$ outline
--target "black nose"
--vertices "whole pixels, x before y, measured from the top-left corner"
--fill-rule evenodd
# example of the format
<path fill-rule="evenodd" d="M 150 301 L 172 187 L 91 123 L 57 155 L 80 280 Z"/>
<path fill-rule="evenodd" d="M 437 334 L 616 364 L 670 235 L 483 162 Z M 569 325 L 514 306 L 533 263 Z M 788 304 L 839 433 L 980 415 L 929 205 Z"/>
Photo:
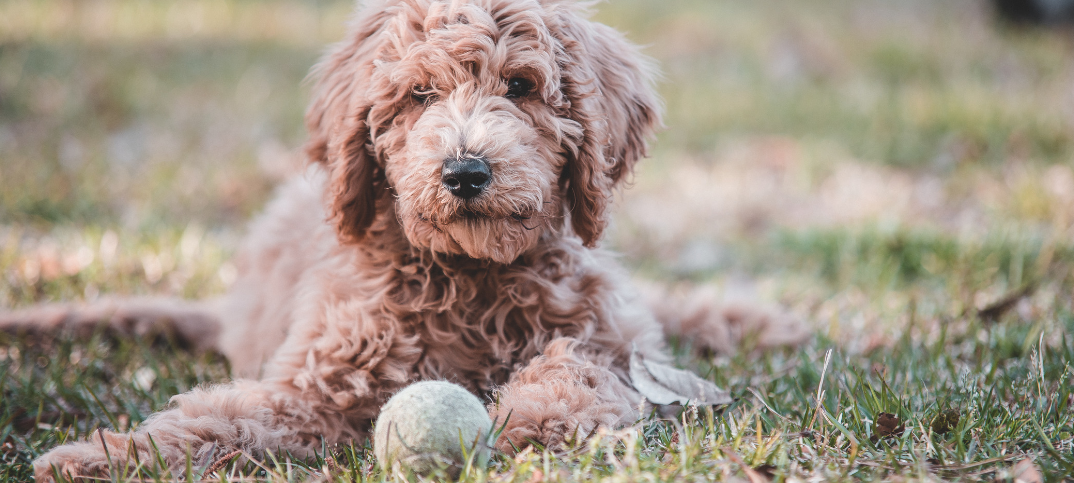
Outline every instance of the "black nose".
<path fill-rule="evenodd" d="M 484 158 L 473 156 L 463 156 L 444 160 L 442 171 L 442 182 L 444 187 L 454 195 L 464 199 L 468 199 L 478 196 L 488 185 L 491 179 L 491 173 L 488 164 Z"/>

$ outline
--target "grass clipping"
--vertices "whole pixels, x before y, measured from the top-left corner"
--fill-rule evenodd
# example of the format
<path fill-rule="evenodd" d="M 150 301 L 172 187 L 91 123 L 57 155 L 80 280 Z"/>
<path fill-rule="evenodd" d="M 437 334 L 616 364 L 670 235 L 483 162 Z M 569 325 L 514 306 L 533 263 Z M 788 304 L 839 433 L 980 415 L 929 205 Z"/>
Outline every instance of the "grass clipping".
<path fill-rule="evenodd" d="M 455 475 L 465 466 L 473 464 L 485 465 L 490 455 L 487 442 L 492 426 L 487 410 L 478 398 L 459 385 L 443 381 L 423 381 L 411 385 L 394 395 L 382 408 L 376 422 L 374 438 L 374 453 L 384 469 L 411 471 L 417 474 L 429 474 L 439 469 Z"/>

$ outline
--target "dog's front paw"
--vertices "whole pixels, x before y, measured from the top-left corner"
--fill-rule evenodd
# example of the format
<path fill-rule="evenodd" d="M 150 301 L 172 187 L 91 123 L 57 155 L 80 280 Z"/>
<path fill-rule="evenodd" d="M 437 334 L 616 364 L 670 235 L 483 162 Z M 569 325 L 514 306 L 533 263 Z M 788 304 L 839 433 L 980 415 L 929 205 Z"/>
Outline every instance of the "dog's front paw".
<path fill-rule="evenodd" d="M 501 389 L 499 402 L 490 406 L 490 415 L 495 422 L 495 430 L 503 428 L 495 447 L 508 455 L 534 444 L 553 450 L 559 450 L 576 442 L 585 440 L 600 426 L 612 427 L 619 423 L 631 409 L 625 402 L 618 404 L 605 400 L 592 387 L 572 381 L 549 381 L 543 384 L 516 385 Z"/>
<path fill-rule="evenodd" d="M 567 442 L 573 440 L 573 435 L 577 432 L 579 437 L 584 438 L 592 428 L 584 428 L 579 426 L 578 421 L 573 421 L 560 415 L 540 415 L 544 416 L 552 416 L 541 420 L 536 420 L 512 414 L 512 418 L 508 421 L 500 438 L 496 444 L 497 449 L 505 453 L 510 454 L 535 444 L 545 448 L 556 450 L 560 448 Z"/>
<path fill-rule="evenodd" d="M 36 481 L 40 482 L 67 481 L 94 481 L 107 480 L 110 475 L 124 475 L 133 476 L 139 468 L 155 470 L 159 469 L 158 462 L 162 460 L 177 461 L 173 455 L 148 450 L 152 445 L 147 435 L 139 433 L 118 433 L 100 429 L 84 441 L 65 444 L 55 448 L 36 459 L 33 463 Z"/>
<path fill-rule="evenodd" d="M 60 446 L 43 455 L 34 461 L 35 480 L 39 483 L 56 481 L 58 476 L 65 480 L 76 481 L 92 481 L 97 478 L 107 478 L 112 467 L 119 462 L 114 458 L 110 458 L 100 443 L 80 442 Z"/>

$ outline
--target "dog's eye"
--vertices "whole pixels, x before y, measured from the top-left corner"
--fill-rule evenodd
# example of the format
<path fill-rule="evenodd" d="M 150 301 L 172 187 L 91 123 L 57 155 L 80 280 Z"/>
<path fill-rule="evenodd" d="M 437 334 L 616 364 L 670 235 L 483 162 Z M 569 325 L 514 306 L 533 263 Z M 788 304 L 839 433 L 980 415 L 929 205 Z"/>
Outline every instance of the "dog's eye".
<path fill-rule="evenodd" d="M 417 86 L 411 89 L 411 96 L 414 101 L 421 104 L 425 104 L 431 101 L 435 101 L 437 97 L 434 90 L 427 86 Z"/>
<path fill-rule="evenodd" d="M 508 98 L 520 98 L 529 95 L 535 87 L 533 82 L 528 79 L 515 77 L 508 80 L 507 83 L 508 90 L 504 97 Z"/>

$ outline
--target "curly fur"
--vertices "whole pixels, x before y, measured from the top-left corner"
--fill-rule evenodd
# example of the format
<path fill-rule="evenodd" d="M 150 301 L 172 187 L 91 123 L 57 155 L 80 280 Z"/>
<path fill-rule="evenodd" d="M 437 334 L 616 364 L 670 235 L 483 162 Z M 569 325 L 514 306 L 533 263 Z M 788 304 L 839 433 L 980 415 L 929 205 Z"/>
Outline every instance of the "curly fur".
<path fill-rule="evenodd" d="M 630 387 L 626 367 L 632 345 L 653 361 L 663 361 L 663 331 L 609 254 L 597 248 L 612 193 L 645 154 L 647 140 L 660 124 L 660 106 L 652 88 L 653 68 L 618 32 L 587 20 L 584 7 L 560 0 L 373 0 L 358 11 L 347 37 L 314 69 L 318 81 L 308 115 L 308 173 L 286 184 L 252 228 L 236 262 L 241 275 L 228 295 L 204 307 L 204 313 L 170 312 L 170 322 L 182 328 L 190 319 L 204 326 L 205 312 L 220 320 L 214 346 L 228 357 L 240 380 L 175 396 L 170 409 L 155 414 L 128 435 L 102 431 L 86 441 L 58 447 L 35 462 L 40 481 L 57 471 L 76 476 L 101 475 L 120 464 L 157 464 L 149 449 L 155 444 L 169 468 L 183 467 L 188 454 L 200 463 L 238 449 L 257 456 L 271 450 L 307 456 L 327 445 L 363 440 L 380 408 L 393 392 L 416 380 L 445 378 L 491 399 L 490 413 L 501 421 L 512 415 L 498 446 L 505 451 L 535 441 L 554 446 L 576 435 L 632 421 L 643 398 Z M 484 194 L 465 202 L 441 187 L 440 170 L 445 158 L 478 154 L 489 161 L 493 179 Z M 59 310 L 53 308 L 0 317 L 0 327 L 27 327 L 48 312 L 54 325 L 83 323 L 90 308 Z M 505 96 L 510 78 L 525 78 L 533 91 L 517 99 Z M 99 320 L 150 318 L 160 314 L 146 308 Z M 691 332 L 703 332 L 704 321 L 692 320 Z"/>

